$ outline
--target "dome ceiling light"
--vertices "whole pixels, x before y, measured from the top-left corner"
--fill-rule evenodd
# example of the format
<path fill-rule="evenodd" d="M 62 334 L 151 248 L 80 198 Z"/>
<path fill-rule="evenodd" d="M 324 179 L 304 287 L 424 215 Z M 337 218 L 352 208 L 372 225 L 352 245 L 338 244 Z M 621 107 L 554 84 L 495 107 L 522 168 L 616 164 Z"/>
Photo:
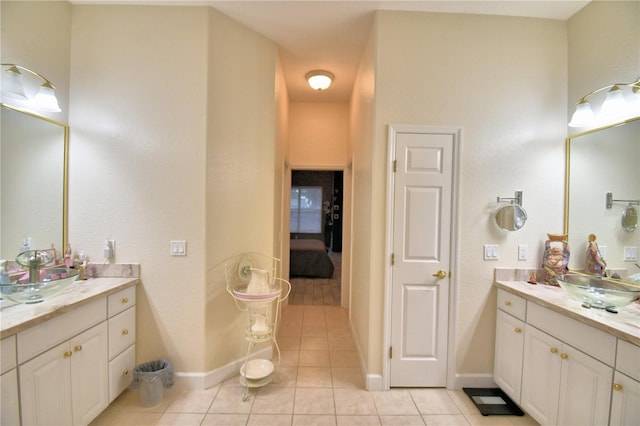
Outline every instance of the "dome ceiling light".
<path fill-rule="evenodd" d="M 330 72 L 323 70 L 315 70 L 308 72 L 305 76 L 311 88 L 317 91 L 325 90 L 331 85 L 334 75 Z"/>

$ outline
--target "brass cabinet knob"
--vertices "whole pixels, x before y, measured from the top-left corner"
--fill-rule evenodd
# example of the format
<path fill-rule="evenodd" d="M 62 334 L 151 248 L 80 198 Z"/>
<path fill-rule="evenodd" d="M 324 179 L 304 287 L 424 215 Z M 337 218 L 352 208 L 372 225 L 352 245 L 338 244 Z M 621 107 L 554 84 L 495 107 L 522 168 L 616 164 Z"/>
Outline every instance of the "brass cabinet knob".
<path fill-rule="evenodd" d="M 438 272 L 432 275 L 433 276 L 438 278 L 441 279 L 445 278 L 447 276 L 447 272 L 443 270 L 439 270 Z"/>
<path fill-rule="evenodd" d="M 122 375 L 125 376 L 129 374 L 129 370 L 127 369 L 126 369 L 122 371 Z"/>
<path fill-rule="evenodd" d="M 121 302 L 124 304 L 128 303 L 129 301 L 129 299 L 125 297 L 126 298 L 122 298 Z"/>
<path fill-rule="evenodd" d="M 78 345 L 74 347 L 74 351 L 78 352 L 82 350 L 82 346 L 80 345 Z"/>
<path fill-rule="evenodd" d="M 520 333 L 522 332 L 521 328 L 517 327 L 516 326 L 515 331 L 516 333 Z"/>
<path fill-rule="evenodd" d="M 561 356 L 562 359 L 565 360 L 569 358 L 568 354 L 564 353 L 562 353 Z"/>
<path fill-rule="evenodd" d="M 550 350 L 550 352 L 554 354 L 558 352 L 558 349 L 554 347 L 553 346 Z"/>
<path fill-rule="evenodd" d="M 64 356 L 65 358 L 69 358 L 74 354 L 70 351 L 66 351 L 64 352 Z"/>
<path fill-rule="evenodd" d="M 511 306 L 511 302 L 507 300 L 508 301 L 506 301 L 503 303 L 507 306 Z"/>
<path fill-rule="evenodd" d="M 122 332 L 122 335 L 128 335 L 129 332 L 128 329 L 124 329 Z"/>
<path fill-rule="evenodd" d="M 621 391 L 623 390 L 623 386 L 620 384 L 616 383 L 613 385 L 613 389 L 616 391 Z"/>

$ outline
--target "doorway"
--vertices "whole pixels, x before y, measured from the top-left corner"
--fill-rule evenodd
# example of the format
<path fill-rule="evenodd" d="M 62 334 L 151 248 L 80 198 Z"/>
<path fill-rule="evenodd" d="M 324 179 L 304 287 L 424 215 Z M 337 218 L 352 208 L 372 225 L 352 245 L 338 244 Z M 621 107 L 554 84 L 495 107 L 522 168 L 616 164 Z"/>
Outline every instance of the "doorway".
<path fill-rule="evenodd" d="M 388 387 L 447 387 L 454 366 L 453 323 L 455 284 L 454 278 L 456 245 L 455 223 L 457 192 L 456 187 L 460 129 L 446 129 L 423 126 L 391 126 L 389 132 L 389 170 L 387 195 L 388 221 L 387 249 L 392 260 L 386 275 L 386 331 L 389 350 L 387 356 L 385 380 Z"/>
<path fill-rule="evenodd" d="M 290 229 L 290 263 L 289 267 L 292 289 L 289 304 L 319 305 L 342 306 L 342 262 L 344 199 L 344 174 L 342 170 L 291 170 L 291 181 L 289 217 Z"/>

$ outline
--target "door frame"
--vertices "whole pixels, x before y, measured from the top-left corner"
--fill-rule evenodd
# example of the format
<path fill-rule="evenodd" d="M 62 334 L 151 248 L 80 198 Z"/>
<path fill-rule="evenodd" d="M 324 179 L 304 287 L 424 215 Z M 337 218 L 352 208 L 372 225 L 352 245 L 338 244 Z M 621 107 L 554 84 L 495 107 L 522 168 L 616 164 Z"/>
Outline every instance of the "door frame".
<path fill-rule="evenodd" d="M 452 178 L 451 233 L 450 256 L 450 285 L 448 307 L 447 378 L 447 389 L 454 389 L 456 381 L 456 329 L 455 324 L 457 300 L 458 279 L 458 272 L 459 220 L 460 153 L 462 148 L 462 127 L 445 127 L 421 125 L 388 124 L 388 135 L 386 208 L 385 255 L 385 280 L 383 369 L 382 374 L 384 390 L 390 390 L 390 357 L 392 316 L 392 268 L 390 259 L 393 252 L 394 184 L 393 160 L 396 146 L 396 134 L 409 132 L 439 134 L 449 134 L 454 136 Z"/>
<path fill-rule="evenodd" d="M 284 168 L 283 195 L 282 261 L 283 265 L 282 274 L 284 279 L 290 280 L 289 271 L 289 261 L 290 241 L 285 236 L 290 234 L 290 200 L 292 171 L 296 170 L 307 171 L 343 171 L 343 200 L 342 245 L 341 295 L 341 307 L 350 309 L 351 283 L 351 241 L 352 227 L 351 223 L 352 205 L 352 187 L 353 183 L 352 176 L 352 162 L 346 165 L 326 166 L 292 165 L 285 162 Z"/>

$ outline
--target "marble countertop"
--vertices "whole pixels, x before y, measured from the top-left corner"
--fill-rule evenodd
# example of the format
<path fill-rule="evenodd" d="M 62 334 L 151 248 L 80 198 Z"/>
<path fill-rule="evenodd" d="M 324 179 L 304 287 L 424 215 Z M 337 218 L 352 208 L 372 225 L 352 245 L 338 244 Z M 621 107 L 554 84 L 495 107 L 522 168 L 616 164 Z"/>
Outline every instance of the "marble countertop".
<path fill-rule="evenodd" d="M 4 300 L 2 309 L 0 313 L 0 339 L 7 337 L 39 324 L 101 297 L 106 297 L 123 289 L 140 283 L 139 278 L 131 277 L 120 277 L 116 278 L 104 277 L 99 277 L 73 283 L 61 293 L 43 302 L 36 304 L 17 304 Z"/>
<path fill-rule="evenodd" d="M 618 313 L 616 314 L 600 309 L 582 307 L 580 302 L 569 297 L 561 288 L 544 284 L 531 285 L 524 280 L 510 280 L 496 279 L 495 285 L 499 288 L 522 297 L 526 299 L 598 329 L 604 331 L 629 342 L 640 346 L 640 303 L 635 302 L 623 308 L 618 308 Z"/>

